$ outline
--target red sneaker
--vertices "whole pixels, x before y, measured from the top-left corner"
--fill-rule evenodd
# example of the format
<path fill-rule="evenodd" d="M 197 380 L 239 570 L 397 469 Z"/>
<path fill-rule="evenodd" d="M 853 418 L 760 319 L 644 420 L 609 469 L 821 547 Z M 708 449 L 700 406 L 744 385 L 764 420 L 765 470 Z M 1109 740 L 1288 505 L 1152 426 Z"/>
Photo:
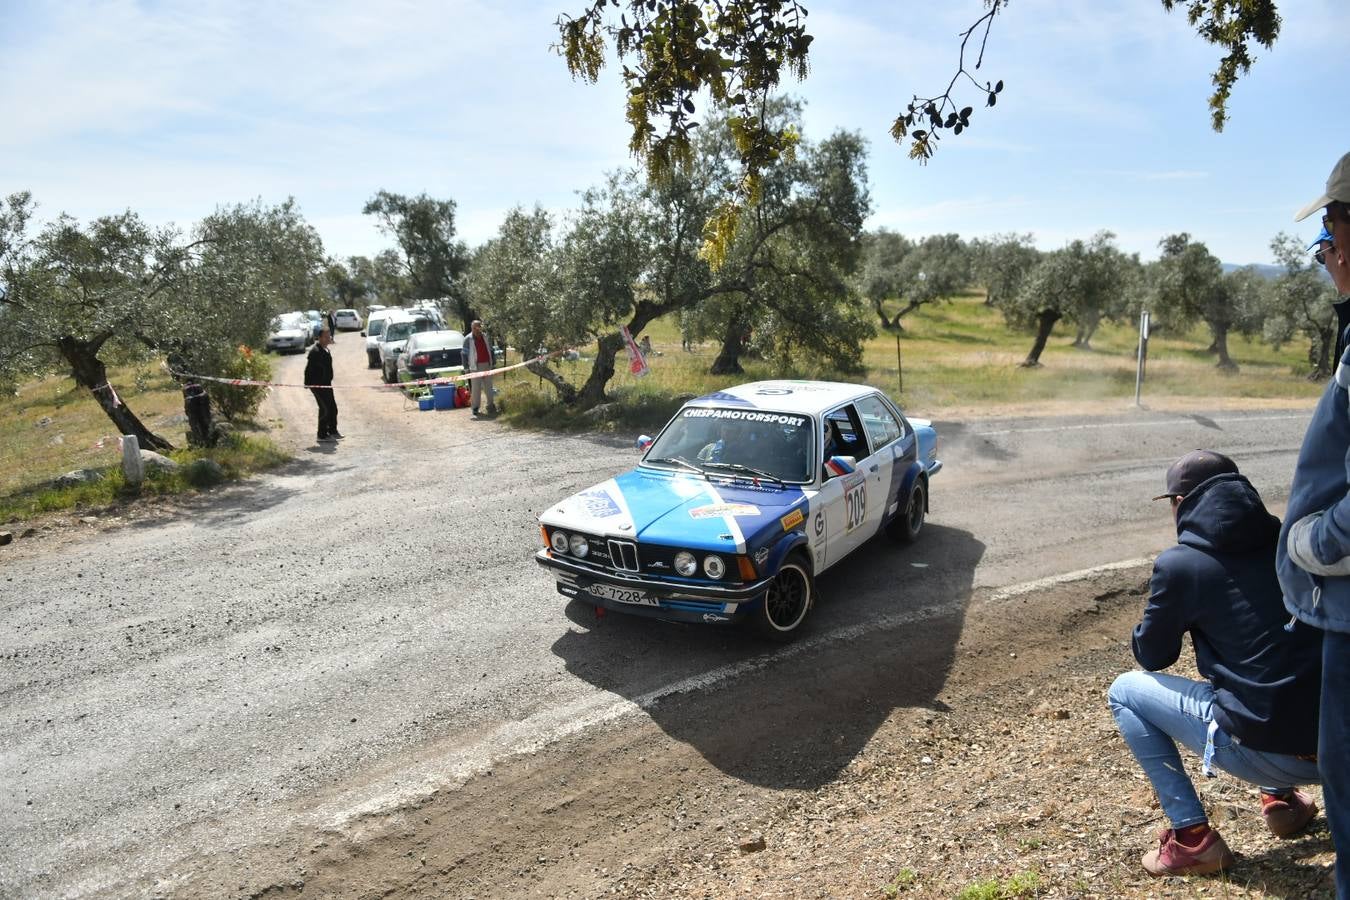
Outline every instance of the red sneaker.
<path fill-rule="evenodd" d="M 1299 790 L 1294 790 L 1286 797 L 1277 797 L 1262 793 L 1262 814 L 1268 830 L 1277 837 L 1284 838 L 1292 837 L 1305 828 L 1317 813 L 1317 807 L 1311 796 Z"/>
<path fill-rule="evenodd" d="M 1166 829 L 1159 834 L 1159 847 L 1144 855 L 1142 860 L 1144 868 L 1152 876 L 1210 874 L 1229 868 L 1235 864 L 1236 859 L 1218 832 L 1211 828 L 1197 846 L 1191 847 L 1178 843 L 1174 830 Z"/>

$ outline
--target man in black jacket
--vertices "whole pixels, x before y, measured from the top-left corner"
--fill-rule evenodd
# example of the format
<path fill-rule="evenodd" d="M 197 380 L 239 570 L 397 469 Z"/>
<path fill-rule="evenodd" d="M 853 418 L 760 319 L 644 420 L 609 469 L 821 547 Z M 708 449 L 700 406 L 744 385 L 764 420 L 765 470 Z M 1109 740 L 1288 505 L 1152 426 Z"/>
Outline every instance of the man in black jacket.
<path fill-rule="evenodd" d="M 330 442 L 344 437 L 337 431 L 337 406 L 331 385 L 333 380 L 333 361 L 327 346 L 332 342 L 331 333 L 325 329 L 320 332 L 319 338 L 309 352 L 304 375 L 304 384 L 310 388 L 318 406 L 318 430 L 317 439 L 321 442 Z"/>
<path fill-rule="evenodd" d="M 1257 492 L 1227 456 L 1196 449 L 1168 468 L 1166 492 L 1155 499 L 1169 499 L 1176 522 L 1179 542 L 1155 559 L 1148 605 L 1131 641 L 1135 658 L 1147 671 L 1119 675 L 1109 690 L 1109 702 L 1124 739 L 1151 782 L 1172 827 L 1162 832 L 1158 848 L 1143 856 L 1143 865 L 1151 875 L 1205 874 L 1227 868 L 1235 861 L 1222 837 L 1209 826 L 1205 811 L 1183 767 L 1177 744 L 1201 755 L 1206 776 L 1216 767 L 1261 788 L 1263 820 L 1274 835 L 1287 838 L 1303 829 L 1317 812 L 1312 799 L 1295 785 L 1319 783 L 1316 761 L 1321 631 L 1299 623 L 1289 628 L 1273 563 L 1281 521 L 1267 512 Z M 1159 672 L 1178 660 L 1186 633 L 1190 635 L 1201 682 Z"/>

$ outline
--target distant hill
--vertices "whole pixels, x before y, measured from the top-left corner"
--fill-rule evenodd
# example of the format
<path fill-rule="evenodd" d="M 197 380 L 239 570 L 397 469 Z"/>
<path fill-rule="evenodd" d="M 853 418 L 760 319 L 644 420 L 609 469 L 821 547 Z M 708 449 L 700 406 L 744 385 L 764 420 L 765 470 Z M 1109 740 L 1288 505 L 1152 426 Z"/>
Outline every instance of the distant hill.
<path fill-rule="evenodd" d="M 1271 279 L 1277 278 L 1284 273 L 1283 267 L 1274 265 L 1264 264 L 1254 264 L 1249 266 L 1258 272 L 1257 273 L 1266 278 Z M 1225 274 L 1246 267 L 1242 265 L 1229 263 L 1222 263 L 1222 268 Z"/>

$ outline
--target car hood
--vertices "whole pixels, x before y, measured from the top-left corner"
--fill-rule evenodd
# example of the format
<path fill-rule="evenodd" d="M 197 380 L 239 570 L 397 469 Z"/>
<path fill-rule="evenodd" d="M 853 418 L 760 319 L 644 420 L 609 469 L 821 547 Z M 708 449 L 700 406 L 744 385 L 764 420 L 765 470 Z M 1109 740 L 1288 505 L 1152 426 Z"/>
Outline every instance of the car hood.
<path fill-rule="evenodd" d="M 303 338 L 307 333 L 308 328 L 295 327 L 276 330 L 271 333 L 270 337 L 275 338 Z"/>
<path fill-rule="evenodd" d="M 807 501 L 801 487 L 718 478 L 710 480 L 691 473 L 672 473 L 639 468 L 586 489 L 549 508 L 540 518 L 541 524 L 650 543 L 701 549 L 744 552 L 763 543 L 764 535 L 778 535 L 800 523 Z"/>

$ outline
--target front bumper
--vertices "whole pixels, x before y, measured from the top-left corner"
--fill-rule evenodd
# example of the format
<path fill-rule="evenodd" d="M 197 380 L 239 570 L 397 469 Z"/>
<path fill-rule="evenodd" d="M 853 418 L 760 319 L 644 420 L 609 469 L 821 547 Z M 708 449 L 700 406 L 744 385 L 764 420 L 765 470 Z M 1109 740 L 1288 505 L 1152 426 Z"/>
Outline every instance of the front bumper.
<path fill-rule="evenodd" d="M 729 623 L 743 618 L 763 596 L 771 579 L 728 587 L 665 581 L 600 571 L 553 554 L 547 550 L 539 550 L 535 555 L 535 561 L 554 575 L 558 592 L 565 596 L 582 600 L 616 612 L 678 621 L 704 623 Z M 655 605 L 619 601 L 590 592 L 593 586 L 606 586 L 628 591 L 641 591 L 647 598 L 655 601 Z"/>

